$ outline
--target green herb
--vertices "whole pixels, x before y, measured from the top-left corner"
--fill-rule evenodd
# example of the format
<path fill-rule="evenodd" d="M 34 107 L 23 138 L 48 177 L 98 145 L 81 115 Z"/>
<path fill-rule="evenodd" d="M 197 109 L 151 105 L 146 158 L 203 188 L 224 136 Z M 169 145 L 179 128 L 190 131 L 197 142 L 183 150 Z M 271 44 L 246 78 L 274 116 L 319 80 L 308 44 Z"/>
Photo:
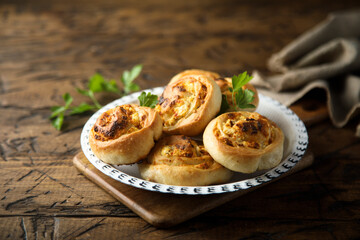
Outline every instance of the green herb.
<path fill-rule="evenodd" d="M 115 93 L 121 97 L 134 91 L 137 91 L 141 88 L 133 82 L 139 75 L 142 69 L 142 65 L 136 65 L 129 71 L 125 70 L 120 80 L 123 86 L 123 91 L 119 88 L 115 80 L 106 80 L 101 74 L 97 73 L 90 77 L 88 82 L 87 89 L 83 89 L 77 88 L 78 93 L 88 97 L 92 100 L 93 104 L 84 103 L 84 102 L 77 106 L 70 106 L 73 101 L 73 97 L 68 93 L 64 93 L 63 98 L 66 104 L 63 106 L 55 106 L 51 108 L 52 115 L 49 117 L 52 121 L 52 125 L 58 130 L 61 130 L 64 120 L 67 115 L 74 115 L 98 109 L 100 109 L 102 106 L 96 98 L 94 93 L 105 92 L 110 92 Z"/>
<path fill-rule="evenodd" d="M 222 94 L 222 100 L 220 110 L 219 115 L 226 112 L 226 110 L 230 108 L 230 105 L 228 104 L 227 97 L 226 95 Z"/>
<path fill-rule="evenodd" d="M 58 130 L 60 130 L 63 124 L 65 112 L 68 110 L 73 100 L 69 93 L 66 93 L 62 96 L 65 102 L 65 105 L 63 106 L 53 106 L 51 109 L 52 113 L 50 117 L 51 120 L 52 118 L 52 125 Z"/>
<path fill-rule="evenodd" d="M 248 89 L 243 90 L 242 87 L 250 81 L 253 77 L 248 75 L 246 71 L 243 73 L 238 75 L 238 76 L 234 75 L 232 78 L 232 88 L 228 88 L 232 94 L 232 102 L 236 109 L 236 106 L 241 109 L 248 108 L 255 108 L 255 106 L 251 103 L 254 99 L 254 92 Z"/>
<path fill-rule="evenodd" d="M 82 113 L 96 109 L 96 106 L 87 104 L 88 103 L 82 103 L 78 106 L 76 106 L 71 109 L 70 115 L 80 114 Z"/>
<path fill-rule="evenodd" d="M 138 98 L 140 107 L 141 106 L 144 106 L 152 108 L 156 108 L 155 107 L 158 102 L 158 96 L 156 95 L 154 95 L 149 92 L 146 95 L 146 92 L 142 92 Z"/>
<path fill-rule="evenodd" d="M 136 65 L 129 71 L 125 70 L 122 75 L 121 80 L 122 84 L 123 82 L 124 89 L 124 93 L 127 94 L 133 91 L 137 91 L 140 90 L 140 87 L 134 83 L 133 84 L 134 79 L 136 79 L 140 73 L 142 69 L 142 65 Z"/>
<path fill-rule="evenodd" d="M 241 89 L 238 91 L 242 93 L 237 93 L 235 97 L 236 101 L 236 105 L 240 108 L 244 109 L 249 108 L 255 108 L 255 105 L 251 104 L 250 104 L 254 99 L 254 92 L 248 89 L 243 90 Z"/>

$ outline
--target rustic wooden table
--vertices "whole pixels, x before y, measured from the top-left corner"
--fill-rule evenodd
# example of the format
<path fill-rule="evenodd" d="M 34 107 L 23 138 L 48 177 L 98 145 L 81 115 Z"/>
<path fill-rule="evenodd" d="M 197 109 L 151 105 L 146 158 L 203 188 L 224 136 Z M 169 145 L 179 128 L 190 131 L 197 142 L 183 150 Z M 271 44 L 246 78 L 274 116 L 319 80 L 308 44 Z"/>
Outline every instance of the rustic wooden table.
<path fill-rule="evenodd" d="M 330 11 L 360 7 L 359 1 L 274 1 L 169 1 L 161 0 L 143 1 L 79 0 L 47 1 L 3 0 L 0 4 L 0 153 L 0 239 L 207 239 L 360 239 L 360 140 L 354 136 L 356 120 L 341 129 L 334 128 L 328 119 L 308 127 L 311 148 L 315 156 L 315 163 L 309 168 L 223 205 L 177 226 L 167 229 L 156 229 L 87 179 L 73 166 L 72 159 L 80 150 L 80 132 L 89 114 L 67 118 L 63 131 L 59 132 L 52 127 L 48 119 L 51 106 L 62 104 L 61 95 L 68 91 L 74 98 L 74 104 L 88 100 L 76 92 L 76 87 L 85 88 L 88 77 L 97 71 L 109 78 L 118 78 L 124 70 L 140 62 L 144 67 L 142 74 L 136 81 L 143 89 L 165 85 L 171 76 L 184 69 L 197 68 L 212 70 L 225 75 L 257 69 L 266 72 L 266 60 L 274 53 L 305 31 L 324 19 Z M 105 104 L 116 96 L 107 94 L 97 96 Z"/>

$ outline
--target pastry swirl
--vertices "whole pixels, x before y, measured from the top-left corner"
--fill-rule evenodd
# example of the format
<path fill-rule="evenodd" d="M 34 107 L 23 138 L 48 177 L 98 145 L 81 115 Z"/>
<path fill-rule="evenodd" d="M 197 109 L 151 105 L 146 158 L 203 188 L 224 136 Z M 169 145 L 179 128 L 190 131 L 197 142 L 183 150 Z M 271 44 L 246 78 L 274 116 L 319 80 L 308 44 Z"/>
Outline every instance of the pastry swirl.
<path fill-rule="evenodd" d="M 159 102 L 155 108 L 159 113 L 163 120 L 163 132 L 170 134 L 181 134 L 189 136 L 194 136 L 200 134 L 215 115 L 219 112 L 221 103 L 221 94 L 219 86 L 215 82 L 215 81 L 203 75 L 188 75 L 174 81 L 167 86 L 159 99 Z"/>
<path fill-rule="evenodd" d="M 185 76 L 194 75 L 202 75 L 207 77 L 213 80 L 214 80 L 221 77 L 220 76 L 218 73 L 207 71 L 199 69 L 190 69 L 179 73 L 172 78 L 169 83 L 169 84 Z"/>
<path fill-rule="evenodd" d="M 152 109 L 147 107 L 143 107 L 133 104 L 126 104 L 111 109 L 100 115 L 90 132 L 89 139 L 91 149 L 98 158 L 107 163 L 114 164 L 130 164 L 138 161 L 146 156 L 154 145 L 154 140 L 156 140 L 162 135 L 162 121 L 158 113 Z"/>
<path fill-rule="evenodd" d="M 228 88 L 232 88 L 232 79 L 230 78 L 218 78 L 214 80 L 219 86 L 221 90 L 222 95 L 226 95 L 228 103 L 230 107 L 227 111 L 236 111 L 240 110 L 241 111 L 245 111 L 254 112 L 259 104 L 259 98 L 258 93 L 256 89 L 252 84 L 248 83 L 242 87 L 243 90 L 248 89 L 254 92 L 254 99 L 251 103 L 256 107 L 252 108 L 240 109 L 233 103 L 232 94 Z"/>
<path fill-rule="evenodd" d="M 205 147 L 214 160 L 226 167 L 234 171 L 246 173 L 251 173 L 255 171 L 274 167 L 281 162 L 283 154 L 284 135 L 282 131 L 275 123 L 263 116 L 257 113 L 243 112 L 232 112 L 223 114 L 211 121 L 204 131 L 203 139 Z"/>
<path fill-rule="evenodd" d="M 186 136 L 180 135 L 171 135 L 163 138 L 158 141 L 146 160 L 138 165 L 142 177 L 147 180 L 165 184 L 187 186 L 196 186 L 207 185 L 226 182 L 230 179 L 232 172 L 213 160 L 212 158 L 205 149 L 203 145 L 198 144 L 197 142 Z"/>

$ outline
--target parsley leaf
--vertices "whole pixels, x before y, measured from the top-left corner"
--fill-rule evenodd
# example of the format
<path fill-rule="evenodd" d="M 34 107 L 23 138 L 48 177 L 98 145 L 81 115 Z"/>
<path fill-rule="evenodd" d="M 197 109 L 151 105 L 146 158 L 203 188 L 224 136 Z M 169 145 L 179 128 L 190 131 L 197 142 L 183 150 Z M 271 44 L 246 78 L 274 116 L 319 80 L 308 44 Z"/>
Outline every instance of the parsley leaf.
<path fill-rule="evenodd" d="M 106 80 L 101 74 L 97 73 L 90 77 L 88 85 L 88 89 L 94 93 L 104 91 L 118 93 L 116 94 L 122 95 L 122 93 L 118 87 L 115 80 Z"/>
<path fill-rule="evenodd" d="M 122 95 L 122 93 L 118 87 L 115 80 L 111 80 L 109 81 L 105 81 L 103 86 L 104 90 L 104 91 L 117 93 L 118 95 Z"/>
<path fill-rule="evenodd" d="M 89 94 L 90 90 L 85 90 L 77 88 L 77 92 L 85 96 L 89 97 L 90 96 L 90 92 Z"/>
<path fill-rule="evenodd" d="M 232 78 L 232 87 L 228 89 L 232 94 L 232 100 L 234 107 L 234 109 L 238 108 L 242 109 L 249 108 L 255 108 L 255 106 L 251 103 L 254 99 L 254 92 L 248 89 L 243 90 L 242 87 L 248 83 L 253 77 L 247 74 L 246 70 L 245 72 L 236 76 L 235 74 Z"/>
<path fill-rule="evenodd" d="M 232 85 L 233 91 L 231 92 L 235 92 L 242 88 L 242 86 L 243 86 L 249 82 L 253 77 L 247 74 L 247 71 L 246 71 L 241 74 L 237 75 L 239 76 L 234 75 L 232 78 Z"/>
<path fill-rule="evenodd" d="M 142 65 L 140 63 L 139 65 L 135 65 L 130 71 L 125 70 L 122 75 L 121 79 L 120 79 L 124 86 L 124 90 L 125 94 L 127 94 L 133 91 L 137 91 L 141 88 L 136 84 L 132 82 L 139 76 L 139 75 L 142 69 Z"/>
<path fill-rule="evenodd" d="M 140 106 L 144 106 L 152 108 L 156 108 L 155 107 L 158 102 L 158 96 L 156 95 L 154 95 L 149 92 L 146 95 L 146 92 L 142 92 L 138 98 Z"/>
<path fill-rule="evenodd" d="M 96 108 L 100 109 L 102 106 L 97 100 L 95 97 L 94 92 L 91 90 L 85 90 L 77 88 L 77 91 L 81 94 L 90 98 L 93 102 Z"/>
<path fill-rule="evenodd" d="M 244 108 L 242 109 L 249 108 L 254 108 L 256 107 L 252 104 L 250 104 L 254 99 L 254 92 L 248 89 L 242 90 L 244 89 L 240 89 L 238 93 L 236 93 L 235 97 L 236 101 L 236 105 L 240 108 Z"/>
<path fill-rule="evenodd" d="M 100 103 L 96 100 L 94 93 L 101 92 L 112 92 L 116 93 L 121 96 L 123 95 L 119 88 L 118 87 L 115 80 L 106 80 L 101 74 L 97 73 L 90 77 L 89 80 L 88 85 L 88 89 L 81 89 L 77 88 L 77 91 L 81 94 L 90 98 L 98 109 L 102 107 Z"/>
<path fill-rule="evenodd" d="M 71 115 L 79 114 L 92 110 L 96 109 L 96 106 L 87 104 L 88 103 L 81 103 L 80 105 L 72 108 L 70 114 Z"/>
<path fill-rule="evenodd" d="M 64 118 L 64 112 L 61 112 L 56 118 L 52 120 L 52 124 L 57 130 L 61 130 L 63 124 Z"/>
<path fill-rule="evenodd" d="M 65 113 L 67 109 L 69 109 L 70 106 L 73 100 L 73 99 L 69 93 L 65 93 L 62 97 L 65 102 L 65 106 L 55 106 L 51 108 L 52 113 L 50 117 L 48 118 L 52 119 L 52 125 L 58 130 L 60 130 L 63 124 L 64 118 Z"/>
<path fill-rule="evenodd" d="M 105 80 L 103 76 L 98 73 L 97 73 L 90 77 L 88 84 L 88 89 L 92 91 L 93 92 L 100 92 L 104 90 L 104 86 Z"/>
<path fill-rule="evenodd" d="M 73 99 L 69 93 L 65 93 L 63 96 L 63 98 L 65 102 L 66 106 L 65 104 L 65 108 L 68 108 L 72 102 L 73 100 Z"/>
<path fill-rule="evenodd" d="M 52 114 L 51 115 L 49 118 L 52 119 L 60 115 L 66 111 L 69 107 L 73 100 L 73 99 L 68 92 L 62 96 L 65 102 L 65 106 L 53 106 L 51 109 Z"/>
<path fill-rule="evenodd" d="M 51 109 L 52 113 L 50 117 L 49 117 L 50 119 L 54 118 L 59 115 L 65 111 L 66 111 L 66 108 L 63 106 L 53 106 Z"/>

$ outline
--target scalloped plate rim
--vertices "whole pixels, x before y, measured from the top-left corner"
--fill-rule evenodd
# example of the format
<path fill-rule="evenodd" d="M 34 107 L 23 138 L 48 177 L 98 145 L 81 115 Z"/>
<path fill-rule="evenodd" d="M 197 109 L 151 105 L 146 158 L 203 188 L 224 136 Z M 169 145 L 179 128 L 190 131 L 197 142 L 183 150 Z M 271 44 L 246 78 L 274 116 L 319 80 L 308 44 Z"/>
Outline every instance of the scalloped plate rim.
<path fill-rule="evenodd" d="M 169 185 L 152 182 L 139 178 L 135 177 L 123 172 L 109 164 L 103 162 L 94 155 L 90 148 L 88 139 L 90 130 L 101 113 L 102 113 L 116 106 L 134 102 L 143 91 L 158 95 L 162 93 L 164 87 L 157 87 L 133 93 L 113 101 L 106 105 L 91 116 L 85 124 L 81 133 L 80 141 L 82 150 L 88 160 L 100 171 L 104 174 L 122 183 L 138 188 L 151 191 L 174 194 L 199 195 L 216 194 L 225 193 L 248 189 L 265 183 L 270 182 L 291 169 L 301 160 L 305 153 L 308 145 L 308 137 L 305 125 L 294 112 L 279 102 L 267 96 L 260 94 L 259 95 L 260 100 L 265 100 L 281 110 L 291 121 L 296 130 L 296 139 L 294 145 L 290 154 L 284 157 L 281 163 L 275 167 L 258 176 L 235 182 L 215 185 L 203 186 L 181 186 Z"/>

